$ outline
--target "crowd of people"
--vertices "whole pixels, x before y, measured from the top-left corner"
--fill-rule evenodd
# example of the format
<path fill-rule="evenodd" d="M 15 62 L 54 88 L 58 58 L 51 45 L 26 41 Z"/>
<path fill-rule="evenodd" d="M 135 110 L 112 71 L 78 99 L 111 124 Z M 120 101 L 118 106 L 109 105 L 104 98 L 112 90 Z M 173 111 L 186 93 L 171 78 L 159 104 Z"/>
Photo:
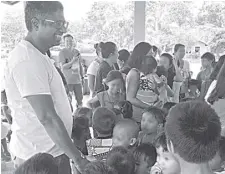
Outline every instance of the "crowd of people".
<path fill-rule="evenodd" d="M 95 44 L 96 54 L 96 59 L 92 61 L 87 70 L 88 84 L 90 95 L 85 108 L 82 90 L 85 72 L 82 67 L 82 57 L 78 50 L 74 48 L 73 36 L 67 33 L 68 24 L 65 20 L 63 12 L 63 5 L 57 1 L 27 1 L 25 7 L 25 22 L 28 32 L 27 36 L 13 49 L 8 58 L 5 70 L 4 88 L 1 93 L 2 130 L 2 161 L 12 160 L 15 168 L 14 174 L 138 174 L 202 174 L 225 173 L 225 55 L 221 56 L 217 62 L 213 53 L 207 52 L 201 56 L 201 68 L 196 79 L 192 78 L 189 62 L 185 58 L 185 44 L 175 44 L 173 55 L 161 52 L 157 47 L 145 42 L 138 43 L 131 52 L 125 49 L 118 50 L 116 43 L 110 42 L 100 42 Z M 65 48 L 61 50 L 58 56 L 59 66 L 51 57 L 50 48 L 61 44 L 61 38 L 65 44 Z M 77 100 L 77 106 L 72 105 L 72 96 Z M 10 132 L 4 122 L 11 125 Z M 9 142 L 9 151 L 6 143 Z"/>

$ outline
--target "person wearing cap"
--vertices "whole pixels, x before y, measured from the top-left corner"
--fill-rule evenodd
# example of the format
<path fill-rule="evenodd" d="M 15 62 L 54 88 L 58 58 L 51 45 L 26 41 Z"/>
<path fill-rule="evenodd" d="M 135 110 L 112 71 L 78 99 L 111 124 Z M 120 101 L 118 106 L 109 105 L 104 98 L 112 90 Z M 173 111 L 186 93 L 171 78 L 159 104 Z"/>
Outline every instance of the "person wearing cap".
<path fill-rule="evenodd" d="M 88 101 L 87 105 L 89 106 L 87 107 L 93 108 L 93 105 L 98 102 L 99 102 L 100 106 L 102 107 L 106 107 L 110 109 L 116 108 L 120 108 L 118 107 L 118 103 L 125 100 L 125 95 L 124 90 L 125 86 L 122 74 L 118 71 L 117 70 L 113 70 L 109 72 L 104 82 L 108 87 L 108 89 L 107 91 L 103 91 L 97 94 L 95 97 Z"/>

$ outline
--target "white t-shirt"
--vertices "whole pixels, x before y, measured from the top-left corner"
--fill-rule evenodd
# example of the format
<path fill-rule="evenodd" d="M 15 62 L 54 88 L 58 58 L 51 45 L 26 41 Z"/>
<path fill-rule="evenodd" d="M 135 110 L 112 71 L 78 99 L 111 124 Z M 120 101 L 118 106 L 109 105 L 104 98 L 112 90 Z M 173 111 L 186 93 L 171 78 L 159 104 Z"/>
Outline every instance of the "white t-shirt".
<path fill-rule="evenodd" d="M 100 66 L 100 62 L 102 62 L 100 60 L 96 61 L 98 60 L 94 60 L 94 62 L 93 60 L 89 66 L 88 65 L 87 73 L 88 75 L 92 75 L 97 76 L 97 72 Z"/>
<path fill-rule="evenodd" d="M 6 67 L 5 76 L 5 84 L 9 107 L 12 109 L 12 116 L 13 120 L 12 127 L 12 133 L 10 145 L 10 150 L 13 155 L 25 160 L 38 153 L 43 152 L 49 153 L 55 157 L 64 153 L 52 140 L 48 135 L 43 126 L 38 119 L 33 109 L 26 98 L 28 96 L 46 94 L 51 95 L 54 103 L 55 109 L 65 126 L 69 135 L 71 135 L 72 129 L 72 114 L 68 98 L 62 80 L 51 59 L 46 55 L 44 55 L 30 43 L 24 40 L 16 46 L 10 54 Z"/>

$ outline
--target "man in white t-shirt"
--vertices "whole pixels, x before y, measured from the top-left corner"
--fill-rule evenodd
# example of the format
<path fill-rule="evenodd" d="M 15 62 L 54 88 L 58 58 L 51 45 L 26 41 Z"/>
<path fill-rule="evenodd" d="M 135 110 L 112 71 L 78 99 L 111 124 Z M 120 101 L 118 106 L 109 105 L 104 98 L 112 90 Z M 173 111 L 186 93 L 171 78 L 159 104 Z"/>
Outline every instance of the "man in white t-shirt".
<path fill-rule="evenodd" d="M 54 156 L 59 167 L 59 173 L 70 174 L 71 172 L 69 158 L 73 160 L 79 169 L 83 168 L 87 161 L 73 144 L 70 138 L 72 130 L 72 114 L 66 91 L 60 76 L 53 64 L 46 53 L 52 46 L 60 45 L 61 36 L 65 33 L 69 23 L 64 20 L 63 7 L 61 3 L 57 1 L 27 1 L 25 7 L 25 20 L 28 31 L 27 35 L 13 50 L 10 54 L 6 67 L 5 76 L 5 87 L 9 106 L 12 110 L 13 123 L 12 124 L 12 133 L 10 145 L 10 149 L 13 156 L 13 161 L 16 167 L 37 153 L 48 153 Z"/>

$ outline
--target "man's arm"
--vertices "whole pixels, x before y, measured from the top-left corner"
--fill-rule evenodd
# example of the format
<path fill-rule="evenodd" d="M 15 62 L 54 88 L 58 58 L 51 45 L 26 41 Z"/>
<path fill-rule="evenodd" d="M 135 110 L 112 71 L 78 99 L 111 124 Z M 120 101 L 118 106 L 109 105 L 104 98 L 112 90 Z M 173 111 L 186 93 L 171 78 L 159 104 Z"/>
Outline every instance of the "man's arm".
<path fill-rule="evenodd" d="M 12 74 L 14 80 L 20 93 L 21 97 L 26 98 L 34 110 L 40 122 L 44 127 L 49 136 L 57 146 L 61 148 L 63 152 L 75 162 L 81 168 L 82 164 L 87 162 L 85 159 L 82 159 L 81 154 L 78 150 L 73 144 L 63 122 L 57 114 L 52 100 L 50 87 L 49 85 L 48 72 L 45 67 L 41 64 L 37 66 L 35 62 L 29 61 L 24 61 L 19 64 L 13 69 Z M 71 115 L 72 118 L 72 112 Z"/>
<path fill-rule="evenodd" d="M 39 120 L 44 127 L 46 131 L 55 144 L 61 148 L 65 153 L 67 156 L 74 160 L 75 163 L 80 164 L 80 163 L 83 159 L 81 156 L 81 152 L 75 147 L 70 138 L 70 136 L 67 131 L 65 127 L 65 126 L 60 118 L 57 114 L 54 108 L 54 103 L 53 105 L 52 97 L 49 95 L 35 95 L 33 96 L 29 96 L 25 98 L 29 101 L 29 102 L 34 110 Z"/>

